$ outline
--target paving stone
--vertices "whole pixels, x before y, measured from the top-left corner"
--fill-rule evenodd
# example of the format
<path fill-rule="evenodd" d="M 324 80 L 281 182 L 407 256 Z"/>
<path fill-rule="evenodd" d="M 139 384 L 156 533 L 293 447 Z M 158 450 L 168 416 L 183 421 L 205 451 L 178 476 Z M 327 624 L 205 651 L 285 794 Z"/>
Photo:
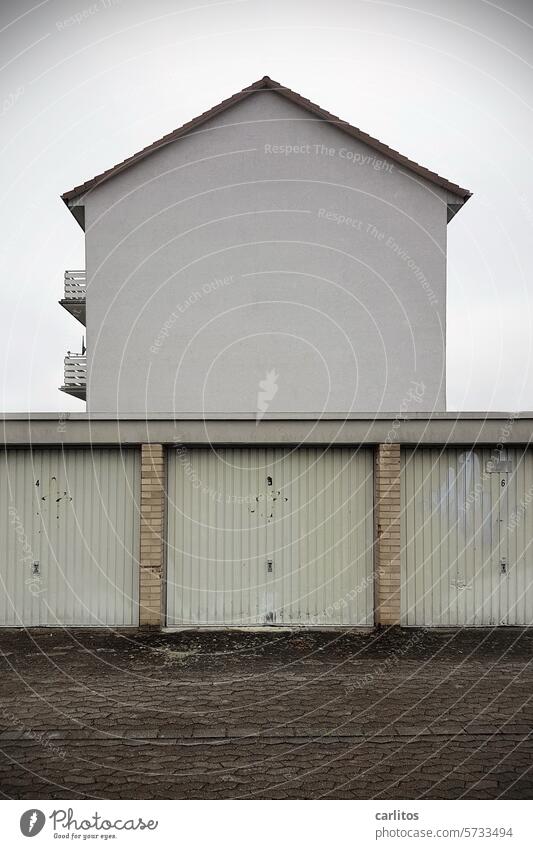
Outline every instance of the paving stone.
<path fill-rule="evenodd" d="M 383 634 L 300 632 L 296 633 L 188 632 L 173 634 L 80 630 L 55 632 L 47 630 L 28 633 L 5 630 L 0 633 L 1 719 L 0 783 L 5 797 L 23 798 L 303 798 L 531 798 L 533 791 L 533 633 L 513 630 L 426 632 L 413 641 L 413 633 L 392 629 Z M 364 687 L 353 686 L 367 676 L 371 683 Z"/>
<path fill-rule="evenodd" d="M 225 738 L 227 735 L 226 728 L 218 726 L 216 727 L 204 727 L 200 726 L 193 729 L 192 734 L 193 737 L 208 738 Z"/>

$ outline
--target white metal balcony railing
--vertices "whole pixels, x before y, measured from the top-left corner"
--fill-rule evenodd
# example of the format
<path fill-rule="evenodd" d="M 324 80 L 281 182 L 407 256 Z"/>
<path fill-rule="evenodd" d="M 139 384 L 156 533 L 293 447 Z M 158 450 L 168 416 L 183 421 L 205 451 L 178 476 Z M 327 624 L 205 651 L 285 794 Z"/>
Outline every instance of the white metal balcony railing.
<path fill-rule="evenodd" d="M 84 300 L 86 296 L 86 270 L 66 270 L 64 277 L 64 286 L 65 300 Z"/>
<path fill-rule="evenodd" d="M 68 389 L 72 389 L 85 390 L 87 381 L 87 359 L 86 355 L 70 353 L 70 350 L 64 360 L 64 386 Z"/>

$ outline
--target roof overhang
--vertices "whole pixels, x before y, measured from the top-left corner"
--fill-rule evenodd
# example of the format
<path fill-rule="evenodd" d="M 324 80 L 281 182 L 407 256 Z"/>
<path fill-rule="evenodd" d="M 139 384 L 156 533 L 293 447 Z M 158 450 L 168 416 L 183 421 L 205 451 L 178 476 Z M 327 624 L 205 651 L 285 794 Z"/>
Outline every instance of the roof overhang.
<path fill-rule="evenodd" d="M 139 445 L 145 443 L 160 443 L 172 448 L 178 445 L 201 446 L 301 445 L 346 446 L 374 445 L 390 441 L 391 432 L 395 433 L 395 440 L 403 445 L 459 445 L 463 446 L 490 445 L 499 450 L 507 446 L 533 444 L 533 412 L 413 413 L 398 417 L 395 413 L 313 414 L 266 415 L 259 423 L 253 415 L 150 414 L 123 414 L 119 416 L 90 413 L 17 413 L 2 415 L 3 446 L 55 446 Z"/>

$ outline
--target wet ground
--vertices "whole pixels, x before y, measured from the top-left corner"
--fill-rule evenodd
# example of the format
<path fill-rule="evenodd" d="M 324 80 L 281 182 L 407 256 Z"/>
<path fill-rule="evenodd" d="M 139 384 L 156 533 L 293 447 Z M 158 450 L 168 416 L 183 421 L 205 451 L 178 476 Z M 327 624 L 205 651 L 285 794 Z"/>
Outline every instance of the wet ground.
<path fill-rule="evenodd" d="M 373 634 L 275 631 L 158 633 L 74 630 L 0 631 L 0 790 L 4 798 L 460 798 L 531 798 L 533 791 L 533 633 L 516 629 L 433 632 L 394 629 Z"/>

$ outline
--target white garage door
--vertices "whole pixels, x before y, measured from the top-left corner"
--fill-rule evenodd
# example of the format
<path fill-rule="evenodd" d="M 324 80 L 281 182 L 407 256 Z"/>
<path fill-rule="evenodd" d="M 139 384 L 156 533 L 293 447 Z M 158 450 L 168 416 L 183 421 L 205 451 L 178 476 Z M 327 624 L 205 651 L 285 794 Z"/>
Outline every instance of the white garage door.
<path fill-rule="evenodd" d="M 138 508 L 140 467 L 136 450 L 99 449 L 37 450 L 10 450 L 0 455 L 0 591 L 0 624 L 5 626 L 70 625 L 133 625 L 138 623 Z"/>
<path fill-rule="evenodd" d="M 423 448 L 402 451 L 402 623 L 408 625 L 533 625 L 533 451 L 511 448 L 498 451 L 489 449 Z"/>
<path fill-rule="evenodd" d="M 333 449 L 253 449 L 179 449 L 169 453 L 168 479 L 167 625 L 373 625 L 373 459 L 371 450 Z"/>

